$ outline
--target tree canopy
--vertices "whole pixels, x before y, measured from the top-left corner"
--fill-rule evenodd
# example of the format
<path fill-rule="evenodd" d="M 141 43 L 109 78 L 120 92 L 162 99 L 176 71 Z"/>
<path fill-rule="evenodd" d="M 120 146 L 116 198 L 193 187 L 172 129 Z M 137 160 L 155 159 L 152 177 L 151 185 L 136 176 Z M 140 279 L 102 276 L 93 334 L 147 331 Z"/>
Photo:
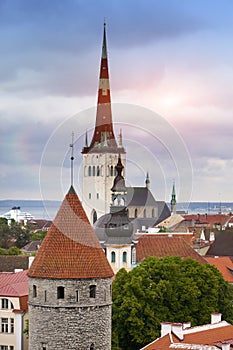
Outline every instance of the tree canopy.
<path fill-rule="evenodd" d="M 210 323 L 210 315 L 214 312 L 221 312 L 224 319 L 230 322 L 233 320 L 233 307 L 232 303 L 233 295 L 231 286 L 224 280 L 220 272 L 213 266 L 209 264 L 201 264 L 197 261 L 190 258 L 184 259 L 177 257 L 167 257 L 163 258 L 149 257 L 143 261 L 140 265 L 127 273 L 123 268 L 118 272 L 113 283 L 113 344 L 112 349 L 137 350 L 160 336 L 161 322 L 191 322 L 192 326 Z"/>

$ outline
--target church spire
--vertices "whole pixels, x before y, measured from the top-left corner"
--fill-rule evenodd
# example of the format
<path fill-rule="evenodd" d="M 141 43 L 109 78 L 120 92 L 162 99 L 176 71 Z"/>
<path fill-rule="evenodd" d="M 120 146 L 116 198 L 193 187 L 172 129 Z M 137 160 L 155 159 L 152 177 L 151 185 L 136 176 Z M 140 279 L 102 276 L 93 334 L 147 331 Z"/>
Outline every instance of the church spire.
<path fill-rule="evenodd" d="M 176 197 L 175 186 L 175 182 L 173 182 L 172 194 L 171 199 L 171 214 L 176 214 Z"/>
<path fill-rule="evenodd" d="M 111 103 L 110 88 L 108 66 L 107 48 L 106 31 L 106 24 L 104 21 L 104 27 L 103 40 L 101 61 L 99 81 L 98 98 L 96 121 L 94 133 L 89 149 L 89 150 L 97 146 L 100 146 L 103 141 L 104 137 L 104 133 L 106 133 L 107 139 L 108 147 L 114 148 L 118 146 L 117 145 L 114 134 L 112 120 Z"/>
<path fill-rule="evenodd" d="M 145 180 L 146 188 L 149 189 L 150 185 L 150 183 L 149 174 L 147 171 L 146 178 L 146 182 Z"/>

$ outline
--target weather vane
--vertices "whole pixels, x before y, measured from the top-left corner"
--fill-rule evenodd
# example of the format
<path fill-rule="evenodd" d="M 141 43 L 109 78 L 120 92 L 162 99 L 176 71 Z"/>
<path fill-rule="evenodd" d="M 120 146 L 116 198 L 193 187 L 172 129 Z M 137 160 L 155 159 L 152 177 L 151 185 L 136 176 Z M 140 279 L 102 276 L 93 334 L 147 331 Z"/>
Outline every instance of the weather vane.
<path fill-rule="evenodd" d="M 71 161 L 71 186 L 73 186 L 73 165 L 74 157 L 73 153 L 74 145 L 74 132 L 72 132 L 72 136 L 70 137 L 72 137 L 72 141 L 70 145 L 71 149 L 71 159 L 70 157 Z"/>

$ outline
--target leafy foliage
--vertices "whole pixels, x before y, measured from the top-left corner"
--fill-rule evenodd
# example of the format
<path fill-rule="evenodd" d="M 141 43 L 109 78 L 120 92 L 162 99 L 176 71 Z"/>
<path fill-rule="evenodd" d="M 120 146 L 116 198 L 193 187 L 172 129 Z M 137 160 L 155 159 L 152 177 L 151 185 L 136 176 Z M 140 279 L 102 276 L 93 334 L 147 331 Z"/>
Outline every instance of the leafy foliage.
<path fill-rule="evenodd" d="M 233 294 L 231 288 L 216 268 L 208 264 L 201 264 L 197 261 L 190 258 L 182 259 L 179 257 L 168 257 L 160 259 L 153 257 L 149 257 L 143 261 L 143 263 L 128 273 L 123 269 L 118 272 L 113 283 L 113 349 L 119 349 L 136 350 L 151 342 L 156 338 L 160 336 L 160 323 L 164 321 L 175 322 L 183 322 L 190 321 L 193 326 L 208 323 L 210 322 L 210 314 L 213 312 L 221 312 L 225 320 L 232 322 L 233 318 L 233 307 L 232 302 Z"/>

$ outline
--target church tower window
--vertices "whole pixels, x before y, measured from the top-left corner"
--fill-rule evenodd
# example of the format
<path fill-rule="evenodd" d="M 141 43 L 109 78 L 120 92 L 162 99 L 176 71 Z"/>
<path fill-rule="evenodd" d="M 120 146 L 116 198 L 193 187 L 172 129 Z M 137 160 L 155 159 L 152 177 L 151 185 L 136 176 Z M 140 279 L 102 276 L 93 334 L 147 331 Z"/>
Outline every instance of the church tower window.
<path fill-rule="evenodd" d="M 100 168 L 101 167 L 97 166 L 97 176 L 100 176 Z"/>
<path fill-rule="evenodd" d="M 134 214 L 134 216 L 136 219 L 138 215 L 138 211 L 136 207 Z"/>
<path fill-rule="evenodd" d="M 111 252 L 111 262 L 114 263 L 115 263 L 116 259 L 116 255 L 115 252 Z"/>
<path fill-rule="evenodd" d="M 146 209 L 144 209 L 143 214 L 144 218 L 146 218 Z"/>
<path fill-rule="evenodd" d="M 88 169 L 88 176 L 91 176 L 91 166 L 89 166 Z"/>
<path fill-rule="evenodd" d="M 155 211 L 153 207 L 152 212 L 152 218 L 156 217 L 155 216 Z"/>
<path fill-rule="evenodd" d="M 95 176 L 95 166 L 93 166 L 93 176 Z"/>
<path fill-rule="evenodd" d="M 114 170 L 112 165 L 110 168 L 110 176 L 113 176 L 114 174 Z"/>

